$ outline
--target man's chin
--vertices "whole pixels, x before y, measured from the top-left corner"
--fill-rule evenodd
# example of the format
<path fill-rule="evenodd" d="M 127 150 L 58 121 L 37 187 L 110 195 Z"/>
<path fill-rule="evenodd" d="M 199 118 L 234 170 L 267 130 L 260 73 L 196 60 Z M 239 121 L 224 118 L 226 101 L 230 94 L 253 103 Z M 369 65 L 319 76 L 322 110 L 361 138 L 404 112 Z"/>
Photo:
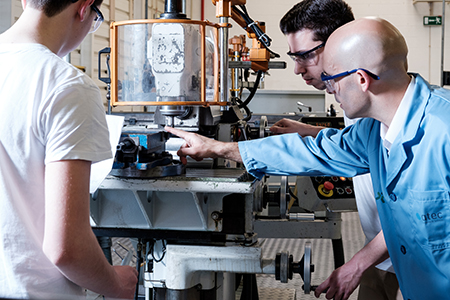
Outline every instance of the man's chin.
<path fill-rule="evenodd" d="M 312 86 L 315 86 L 313 87 L 319 90 L 325 90 L 326 88 L 325 84 L 322 83 L 324 82 L 319 82 L 314 84 L 313 82 Z"/>
<path fill-rule="evenodd" d="M 312 86 L 317 89 L 320 90 L 325 90 L 326 86 L 325 85 L 322 81 L 319 81 L 315 79 L 304 79 L 305 83 L 308 85 Z"/>

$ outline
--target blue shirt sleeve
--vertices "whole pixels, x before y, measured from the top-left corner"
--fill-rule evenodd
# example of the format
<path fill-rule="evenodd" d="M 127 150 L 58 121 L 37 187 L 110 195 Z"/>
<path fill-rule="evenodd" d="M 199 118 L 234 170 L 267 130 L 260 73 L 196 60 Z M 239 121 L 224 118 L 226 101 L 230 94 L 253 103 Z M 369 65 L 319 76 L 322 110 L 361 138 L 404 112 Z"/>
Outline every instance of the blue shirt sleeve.
<path fill-rule="evenodd" d="M 239 142 L 239 150 L 244 164 L 248 172 L 260 180 L 265 174 L 272 175 L 293 175 L 308 176 L 331 175 L 351 177 L 369 172 L 369 145 L 370 140 L 369 133 L 378 134 L 371 129 L 376 127 L 373 121 L 369 122 L 361 120 L 354 125 L 341 130 L 329 128 L 321 131 L 316 138 L 308 137 L 302 137 L 296 133 L 279 135 L 250 141 Z"/>

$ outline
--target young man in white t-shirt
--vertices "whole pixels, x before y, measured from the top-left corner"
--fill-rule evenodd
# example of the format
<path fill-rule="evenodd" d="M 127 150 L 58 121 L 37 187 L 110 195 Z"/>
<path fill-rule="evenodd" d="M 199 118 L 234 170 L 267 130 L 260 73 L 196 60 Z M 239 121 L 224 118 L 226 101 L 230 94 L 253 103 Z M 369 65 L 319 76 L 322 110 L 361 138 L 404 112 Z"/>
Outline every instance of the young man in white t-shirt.
<path fill-rule="evenodd" d="M 137 279 L 137 270 L 128 266 L 111 266 L 106 259 L 92 231 L 89 221 L 89 183 L 91 163 L 111 157 L 105 114 L 99 90 L 91 79 L 60 58 L 77 47 L 89 32 L 98 28 L 103 18 L 100 10 L 101 0 L 22 0 L 24 12 L 16 23 L 0 36 L 0 104 L 0 212 L 0 297 L 43 299 L 82 299 L 86 288 L 110 298 L 133 298 Z"/>

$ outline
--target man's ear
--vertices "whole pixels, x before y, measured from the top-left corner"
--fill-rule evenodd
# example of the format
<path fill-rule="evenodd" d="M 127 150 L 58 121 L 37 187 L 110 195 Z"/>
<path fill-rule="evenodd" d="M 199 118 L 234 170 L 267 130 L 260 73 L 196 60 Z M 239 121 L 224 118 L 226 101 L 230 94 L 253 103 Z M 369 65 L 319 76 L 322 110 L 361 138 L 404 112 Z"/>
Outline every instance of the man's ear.
<path fill-rule="evenodd" d="M 90 10 L 90 6 L 94 3 L 95 0 L 84 0 L 80 1 L 78 9 L 78 13 L 82 22 L 88 17 L 91 12 Z"/>
<path fill-rule="evenodd" d="M 362 91 L 365 92 L 368 90 L 372 81 L 372 79 L 367 73 L 362 70 L 358 70 L 356 73 L 358 80 L 358 82 Z"/>

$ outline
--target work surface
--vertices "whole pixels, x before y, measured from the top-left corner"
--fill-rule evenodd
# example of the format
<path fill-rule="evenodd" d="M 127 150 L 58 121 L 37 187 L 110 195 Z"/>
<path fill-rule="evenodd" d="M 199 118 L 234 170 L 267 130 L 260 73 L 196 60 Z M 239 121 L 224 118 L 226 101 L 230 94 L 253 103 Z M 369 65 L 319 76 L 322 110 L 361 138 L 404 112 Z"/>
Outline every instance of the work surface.
<path fill-rule="evenodd" d="M 132 179 L 109 176 L 100 184 L 100 189 L 119 189 L 142 190 L 181 192 L 187 191 L 210 192 L 223 192 L 248 193 L 252 191 L 255 180 L 253 177 L 241 169 L 213 169 L 187 168 L 185 174 L 171 177 L 165 177 L 154 179 Z"/>

